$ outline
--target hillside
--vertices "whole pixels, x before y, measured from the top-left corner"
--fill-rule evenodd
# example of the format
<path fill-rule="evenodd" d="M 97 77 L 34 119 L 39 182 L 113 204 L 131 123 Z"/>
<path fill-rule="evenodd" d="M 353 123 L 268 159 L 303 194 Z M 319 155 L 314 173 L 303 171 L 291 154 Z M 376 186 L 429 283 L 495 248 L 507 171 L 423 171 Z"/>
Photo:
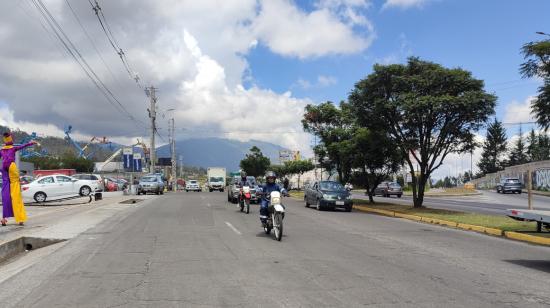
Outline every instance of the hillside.
<path fill-rule="evenodd" d="M 75 147 L 67 140 L 63 138 L 47 136 L 49 137 L 39 137 L 38 140 L 41 146 L 36 149 L 39 150 L 45 150 L 50 156 L 60 156 L 68 152 L 71 153 L 77 154 Z M 87 153 L 92 153 L 91 159 L 95 161 L 100 161 L 104 160 L 111 155 L 112 151 L 117 149 L 121 146 L 117 144 L 91 144 L 86 152 Z M 18 130 L 10 130 L 13 134 L 16 142 L 19 142 L 29 137 L 29 132 L 26 132 Z M 0 133 L 3 133 L 9 130 L 8 127 L 0 126 Z M 82 147 L 86 145 L 83 141 L 78 143 Z"/>
<path fill-rule="evenodd" d="M 180 140 L 176 142 L 176 148 L 178 155 L 182 155 L 184 165 L 205 168 L 211 166 L 216 166 L 225 167 L 228 171 L 239 170 L 239 163 L 249 151 L 252 146 L 256 146 L 260 148 L 265 155 L 270 158 L 273 163 L 278 162 L 278 155 L 279 151 L 284 149 L 283 147 L 270 143 L 254 140 L 243 142 L 235 140 L 216 138 L 198 138 L 192 139 Z M 68 152 L 77 153 L 74 147 L 65 139 L 56 137 L 41 137 L 39 140 L 42 149 L 46 150 L 50 156 L 59 156 Z M 108 145 L 92 144 L 89 148 L 93 154 L 91 158 L 95 161 L 103 161 L 122 145 L 116 144 Z M 158 157 L 170 157 L 170 149 L 168 145 L 157 148 L 157 153 Z M 16 131 L 12 131 L 17 142 L 29 136 L 28 132 Z M 7 131 L 7 127 L 0 126 L 0 133 Z M 81 147 L 86 143 L 80 142 Z"/>
<path fill-rule="evenodd" d="M 260 148 L 265 156 L 269 157 L 273 163 L 277 163 L 279 150 L 283 150 L 283 147 L 270 143 L 254 140 L 243 142 L 235 140 L 216 138 L 199 138 L 195 139 L 178 140 L 176 143 L 176 151 L 179 155 L 183 155 L 183 161 L 185 165 L 204 167 L 215 166 L 225 167 L 229 171 L 239 170 L 239 163 L 249 151 L 252 146 L 256 146 Z M 158 148 L 158 157 L 170 157 L 170 149 L 169 144 Z"/>

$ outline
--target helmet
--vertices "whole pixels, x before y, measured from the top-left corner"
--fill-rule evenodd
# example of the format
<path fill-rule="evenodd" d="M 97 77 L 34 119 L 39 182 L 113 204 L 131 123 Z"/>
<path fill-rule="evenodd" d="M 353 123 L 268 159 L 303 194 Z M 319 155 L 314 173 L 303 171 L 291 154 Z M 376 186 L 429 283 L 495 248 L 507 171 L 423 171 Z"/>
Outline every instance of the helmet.
<path fill-rule="evenodd" d="M 240 173 L 241 177 L 246 177 L 247 175 L 245 171 L 241 171 Z"/>
<path fill-rule="evenodd" d="M 276 176 L 275 172 L 271 171 L 268 171 L 265 176 L 266 178 L 266 180 L 273 179 L 273 181 L 275 180 L 277 176 Z"/>

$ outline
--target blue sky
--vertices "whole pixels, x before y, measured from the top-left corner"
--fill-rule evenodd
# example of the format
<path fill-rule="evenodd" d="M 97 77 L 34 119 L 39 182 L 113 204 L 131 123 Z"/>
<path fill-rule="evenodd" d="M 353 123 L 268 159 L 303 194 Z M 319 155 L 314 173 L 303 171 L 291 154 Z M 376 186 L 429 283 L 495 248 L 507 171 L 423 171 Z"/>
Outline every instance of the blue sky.
<path fill-rule="evenodd" d="M 293 58 L 275 54 L 261 44 L 250 52 L 248 59 L 254 83 L 265 88 L 270 88 L 278 92 L 291 91 L 294 96 L 301 98 L 310 98 L 318 102 L 329 100 L 336 102 L 346 98 L 354 83 L 371 72 L 372 64 L 379 62 L 402 62 L 409 56 L 416 56 L 450 67 L 461 67 L 472 72 L 475 77 L 485 80 L 487 90 L 495 93 L 498 97 L 497 118 L 504 120 L 509 106 L 511 102 L 522 103 L 530 96 L 535 94 L 539 83 L 535 80 L 522 79 L 517 70 L 523 59 L 519 49 L 525 42 L 542 38 L 535 31 L 550 31 L 550 22 L 547 15 L 550 10 L 550 1 L 536 0 L 513 1 L 491 0 L 478 1 L 470 0 L 441 0 L 425 2 L 421 7 L 398 8 L 400 7 L 382 9 L 383 1 L 375 1 L 364 13 L 374 26 L 376 38 L 368 49 L 357 54 L 335 55 L 304 59 Z M 312 6 L 310 1 L 296 1 L 305 10 L 311 10 Z M 330 77 L 332 81 L 324 85 L 318 83 L 318 76 Z M 510 134 L 518 128 L 509 127 Z"/>

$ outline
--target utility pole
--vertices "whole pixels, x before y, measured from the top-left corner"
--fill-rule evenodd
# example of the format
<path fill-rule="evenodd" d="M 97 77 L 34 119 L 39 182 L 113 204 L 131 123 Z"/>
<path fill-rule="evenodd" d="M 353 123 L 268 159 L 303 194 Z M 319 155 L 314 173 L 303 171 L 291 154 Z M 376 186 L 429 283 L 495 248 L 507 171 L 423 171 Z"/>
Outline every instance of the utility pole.
<path fill-rule="evenodd" d="M 171 120 L 171 162 L 172 168 L 171 172 L 172 184 L 172 189 L 174 192 L 177 191 L 177 173 L 176 175 L 177 167 L 176 161 L 175 132 L 175 121 L 173 117 Z"/>
<path fill-rule="evenodd" d="M 179 155 L 179 159 L 180 173 L 180 177 L 184 178 L 182 177 L 184 177 L 183 172 L 183 156 L 181 155 Z"/>
<path fill-rule="evenodd" d="M 156 104 L 157 100 L 156 95 L 156 89 L 152 86 L 145 90 L 147 95 L 150 99 L 150 107 L 148 110 L 149 112 L 149 116 L 151 120 L 151 130 L 150 151 L 150 173 L 155 173 L 156 155 L 155 139 L 156 127 Z"/>

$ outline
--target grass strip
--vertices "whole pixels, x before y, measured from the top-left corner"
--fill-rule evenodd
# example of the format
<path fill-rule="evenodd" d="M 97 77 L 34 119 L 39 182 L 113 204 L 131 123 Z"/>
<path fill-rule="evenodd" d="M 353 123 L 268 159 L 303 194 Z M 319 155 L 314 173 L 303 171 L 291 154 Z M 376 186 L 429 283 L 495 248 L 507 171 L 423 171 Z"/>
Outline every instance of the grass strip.
<path fill-rule="evenodd" d="M 429 208 L 425 207 L 417 208 L 407 205 L 380 203 L 371 204 L 368 200 L 354 199 L 354 205 L 361 205 L 375 209 L 393 211 L 406 215 L 419 216 L 433 219 L 453 222 L 459 224 L 479 226 L 490 228 L 499 229 L 505 231 L 528 232 L 532 232 L 536 231 L 536 223 L 532 222 L 526 222 L 516 221 L 506 216 L 502 216 L 479 214 Z M 547 234 L 543 233 L 542 236 L 550 236 Z"/>

